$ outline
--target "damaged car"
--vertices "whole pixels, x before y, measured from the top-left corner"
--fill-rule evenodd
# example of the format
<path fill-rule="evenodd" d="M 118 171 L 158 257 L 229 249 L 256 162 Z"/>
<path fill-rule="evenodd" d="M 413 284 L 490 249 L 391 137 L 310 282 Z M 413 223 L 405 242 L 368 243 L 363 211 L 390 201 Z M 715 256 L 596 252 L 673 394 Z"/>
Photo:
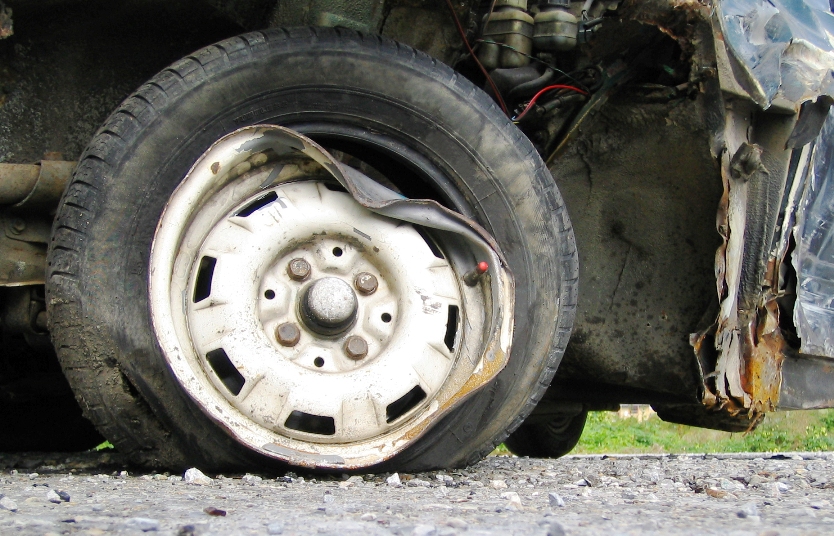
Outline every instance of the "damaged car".
<path fill-rule="evenodd" d="M 782 0 L 358 0 L 206 0 L 107 2 L 5 0 L 0 6 L 2 81 L 0 148 L 0 303 L 4 343 L 0 383 L 6 450 L 88 448 L 104 437 L 140 466 L 226 470 L 293 466 L 336 471 L 422 470 L 473 464 L 503 442 L 518 455 L 559 457 L 576 445 L 589 411 L 615 409 L 622 403 L 650 403 L 663 420 L 727 431 L 752 431 L 770 411 L 834 407 L 834 183 L 830 178 L 834 121 L 827 118 L 834 96 L 834 17 L 827 2 Z"/>

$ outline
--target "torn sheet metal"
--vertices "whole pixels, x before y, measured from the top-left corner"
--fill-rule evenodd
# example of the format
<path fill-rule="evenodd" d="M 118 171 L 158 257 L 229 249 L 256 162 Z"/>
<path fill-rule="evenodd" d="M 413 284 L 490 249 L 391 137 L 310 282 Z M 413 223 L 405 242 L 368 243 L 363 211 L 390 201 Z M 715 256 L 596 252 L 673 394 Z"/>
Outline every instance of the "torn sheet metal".
<path fill-rule="evenodd" d="M 775 104 L 797 110 L 801 103 L 821 95 L 834 96 L 834 15 L 827 0 L 720 0 L 715 4 L 717 17 L 727 50 L 734 63 L 733 67 L 737 81 L 755 102 L 765 110 Z"/>
<path fill-rule="evenodd" d="M 807 175 L 809 149 L 804 147 L 788 151 L 785 146 L 795 123 L 791 115 L 780 115 L 757 119 L 751 104 L 737 103 L 735 108 L 729 107 L 723 132 L 724 148 L 721 155 L 721 167 L 724 190 L 718 213 L 717 227 L 724 240 L 716 255 L 716 279 L 720 310 L 715 325 L 691 338 L 705 378 L 702 402 L 710 409 L 758 423 L 758 415 L 777 409 L 781 384 L 781 368 L 788 345 L 780 326 L 780 310 L 778 301 L 785 293 L 786 281 L 782 267 L 793 222 L 793 211 L 803 179 Z M 750 135 L 753 123 L 760 128 Z"/>
<path fill-rule="evenodd" d="M 829 116 L 817 141 L 812 169 L 807 178 L 797 212 L 797 222 L 795 230 L 796 250 L 793 260 L 797 276 L 797 299 L 794 311 L 794 320 L 801 343 L 801 353 L 834 357 L 834 120 Z"/>

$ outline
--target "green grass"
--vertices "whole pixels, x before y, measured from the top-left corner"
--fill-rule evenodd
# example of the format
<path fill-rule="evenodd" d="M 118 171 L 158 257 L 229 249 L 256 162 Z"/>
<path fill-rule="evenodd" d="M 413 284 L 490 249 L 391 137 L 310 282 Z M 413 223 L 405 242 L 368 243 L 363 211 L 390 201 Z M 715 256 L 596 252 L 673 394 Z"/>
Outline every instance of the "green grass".
<path fill-rule="evenodd" d="M 782 412 L 768 415 L 763 423 L 755 430 L 748 433 L 731 433 L 709 430 L 664 422 L 653 414 L 641 423 L 635 418 L 620 418 L 616 413 L 604 412 L 591 412 L 583 434 L 573 453 L 649 453 L 728 452 L 809 451 L 834 450 L 834 410 Z"/>
<path fill-rule="evenodd" d="M 622 418 L 615 412 L 591 412 L 579 443 L 571 454 L 662 453 L 684 453 L 818 451 L 834 450 L 834 409 L 829 410 L 780 412 L 768 415 L 763 423 L 755 430 L 748 433 L 729 433 L 663 422 L 654 414 L 640 423 L 635 417 Z M 501 444 L 492 455 L 507 455 L 511 453 Z"/>

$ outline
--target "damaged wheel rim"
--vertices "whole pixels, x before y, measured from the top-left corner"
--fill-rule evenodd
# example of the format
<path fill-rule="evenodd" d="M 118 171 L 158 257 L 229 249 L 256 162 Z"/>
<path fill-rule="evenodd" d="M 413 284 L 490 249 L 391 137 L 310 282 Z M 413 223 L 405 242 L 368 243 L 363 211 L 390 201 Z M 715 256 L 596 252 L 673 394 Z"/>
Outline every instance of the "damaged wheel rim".
<path fill-rule="evenodd" d="M 507 360 L 510 321 L 493 318 L 485 312 L 508 296 L 492 296 L 494 288 L 511 289 L 507 272 L 496 273 L 494 284 L 465 285 L 461 278 L 467 253 L 448 256 L 410 223 L 373 212 L 359 203 L 333 179 L 348 171 L 311 141 L 285 128 L 260 126 L 244 128 L 219 140 L 194 166 L 173 195 L 159 223 L 153 244 L 150 277 L 152 319 L 164 355 L 179 382 L 198 405 L 249 449 L 296 464 L 323 467 L 368 466 L 388 458 L 407 447 L 435 419 L 494 376 Z"/>

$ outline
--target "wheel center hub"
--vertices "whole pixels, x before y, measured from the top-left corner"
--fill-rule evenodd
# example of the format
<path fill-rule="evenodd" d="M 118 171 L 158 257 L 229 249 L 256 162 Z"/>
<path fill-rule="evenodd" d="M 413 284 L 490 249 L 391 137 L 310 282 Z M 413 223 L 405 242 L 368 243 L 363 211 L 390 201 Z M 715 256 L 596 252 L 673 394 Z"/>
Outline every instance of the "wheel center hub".
<path fill-rule="evenodd" d="M 335 277 L 324 277 L 311 284 L 303 294 L 301 298 L 301 315 L 306 325 L 312 330 L 320 334 L 333 335 L 343 332 L 352 324 L 357 314 L 358 302 L 356 295 L 350 285 L 342 279 Z"/>

